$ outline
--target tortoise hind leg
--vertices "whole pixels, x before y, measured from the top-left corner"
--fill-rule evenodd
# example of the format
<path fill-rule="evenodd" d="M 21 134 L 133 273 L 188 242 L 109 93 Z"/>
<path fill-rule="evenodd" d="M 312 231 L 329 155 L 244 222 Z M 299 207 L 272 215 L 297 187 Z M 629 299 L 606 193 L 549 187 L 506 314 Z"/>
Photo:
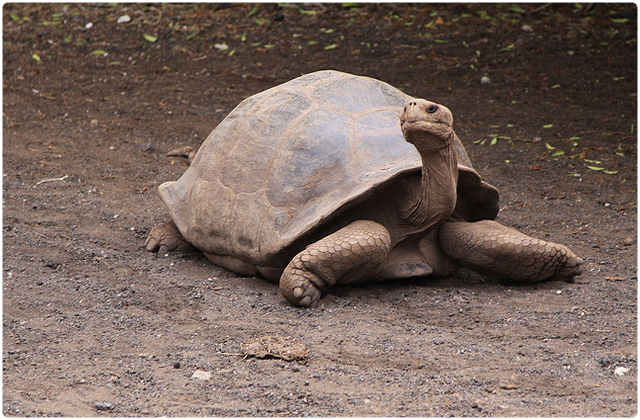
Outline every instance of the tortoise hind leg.
<path fill-rule="evenodd" d="M 196 250 L 192 245 L 188 243 L 180 233 L 173 221 L 169 221 L 153 228 L 149 234 L 145 244 L 147 250 L 151 252 L 158 252 L 163 253 L 171 251 L 192 252 Z"/>
<path fill-rule="evenodd" d="M 584 261 L 563 245 L 532 238 L 514 229 L 506 227 L 496 222 L 487 220 L 476 222 L 446 222 L 441 229 L 439 235 L 439 241 L 444 252 L 462 266 L 486 275 L 508 278 L 519 281 L 535 282 L 550 279 L 554 277 L 563 278 L 569 280 L 581 273 L 580 265 Z"/>
<path fill-rule="evenodd" d="M 354 283 L 372 276 L 376 273 L 388 256 L 391 246 L 391 236 L 385 227 L 375 222 L 366 220 L 358 220 L 312 244 L 295 256 L 285 269 L 280 279 L 280 289 L 284 297 L 293 305 L 308 307 L 316 304 L 324 291 L 337 283 L 344 284 Z"/>

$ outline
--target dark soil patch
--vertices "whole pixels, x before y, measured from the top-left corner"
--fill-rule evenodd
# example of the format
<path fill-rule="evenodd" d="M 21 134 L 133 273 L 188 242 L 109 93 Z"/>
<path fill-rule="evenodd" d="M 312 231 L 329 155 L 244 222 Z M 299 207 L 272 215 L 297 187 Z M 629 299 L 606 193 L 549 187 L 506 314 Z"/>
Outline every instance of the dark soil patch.
<path fill-rule="evenodd" d="M 251 415 L 336 416 L 631 416 L 637 413 L 637 200 L 637 25 L 635 4 L 560 5 L 337 5 L 49 5 L 5 4 L 3 11 L 3 385 L 3 414 L 10 416 L 247 416 Z M 314 310 L 298 310 L 287 305 L 275 286 L 261 279 L 240 278 L 210 264 L 199 254 L 159 256 L 143 250 L 148 229 L 167 218 L 156 189 L 161 182 L 177 179 L 187 166 L 184 160 L 164 156 L 167 151 L 186 144 L 197 147 L 222 118 L 245 97 L 308 72 L 328 68 L 379 78 L 413 95 L 443 103 L 455 113 L 457 131 L 479 172 L 502 192 L 500 221 L 534 236 L 565 244 L 586 260 L 584 273 L 573 283 L 551 282 L 527 286 L 492 282 L 464 270 L 454 277 L 335 289 Z M 308 349 L 304 362 L 242 357 L 242 343 L 267 335 L 291 337 Z M 207 380 L 192 376 L 197 370 L 212 374 Z M 131 22 L 116 23 L 125 14 Z M 630 370 L 616 376 L 617 367 Z"/>

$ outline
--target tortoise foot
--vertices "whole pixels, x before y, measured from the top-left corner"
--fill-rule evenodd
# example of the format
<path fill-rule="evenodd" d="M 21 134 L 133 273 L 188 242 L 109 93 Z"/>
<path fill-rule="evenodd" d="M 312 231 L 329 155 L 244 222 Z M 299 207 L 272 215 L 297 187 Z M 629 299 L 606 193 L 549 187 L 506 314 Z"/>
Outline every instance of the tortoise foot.
<path fill-rule="evenodd" d="M 155 252 L 164 253 L 172 251 L 191 252 L 196 249 L 184 239 L 175 225 L 172 221 L 157 226 L 152 229 L 145 243 L 146 249 L 151 252 Z"/>
<path fill-rule="evenodd" d="M 280 281 L 280 288 L 281 292 L 288 302 L 295 306 L 308 307 L 317 305 L 322 295 L 321 290 L 313 283 L 320 284 L 322 281 L 311 273 L 296 269 L 291 269 L 284 273 Z"/>
<path fill-rule="evenodd" d="M 343 284 L 355 283 L 373 276 L 380 268 L 386 259 L 391 247 L 391 236 L 384 226 L 372 221 L 364 220 L 358 220 L 312 244 L 295 256 L 285 269 L 280 279 L 280 288 L 285 298 L 294 305 L 308 307 L 316 304 L 324 291 L 338 283 Z"/>

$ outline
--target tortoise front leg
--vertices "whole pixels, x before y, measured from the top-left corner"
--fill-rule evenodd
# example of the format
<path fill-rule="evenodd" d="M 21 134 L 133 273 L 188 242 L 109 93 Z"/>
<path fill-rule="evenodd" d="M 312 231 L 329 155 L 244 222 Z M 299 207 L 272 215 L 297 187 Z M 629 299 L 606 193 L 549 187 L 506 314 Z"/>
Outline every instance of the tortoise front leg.
<path fill-rule="evenodd" d="M 391 246 L 391 236 L 385 227 L 375 222 L 366 220 L 359 220 L 352 223 L 330 235 L 310 245 L 294 257 L 285 269 L 280 279 L 280 289 L 284 297 L 293 305 L 307 307 L 317 304 L 323 292 L 337 283 L 344 284 L 352 283 L 373 276 L 388 256 Z"/>
<path fill-rule="evenodd" d="M 474 222 L 446 222 L 441 229 L 439 235 L 439 240 L 444 252 L 462 266 L 486 275 L 508 278 L 519 281 L 535 282 L 550 279 L 554 277 L 563 278 L 570 280 L 581 273 L 580 265 L 584 261 L 563 245 L 536 239 L 528 236 L 514 229 L 506 227 L 496 222 L 488 220 Z"/>

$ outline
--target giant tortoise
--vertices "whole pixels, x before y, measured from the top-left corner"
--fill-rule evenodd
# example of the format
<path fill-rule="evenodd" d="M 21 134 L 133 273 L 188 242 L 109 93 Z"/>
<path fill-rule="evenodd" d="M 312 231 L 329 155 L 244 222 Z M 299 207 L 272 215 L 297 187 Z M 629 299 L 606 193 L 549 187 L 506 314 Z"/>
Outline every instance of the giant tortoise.
<path fill-rule="evenodd" d="M 292 80 L 243 100 L 209 135 L 180 179 L 162 184 L 158 190 L 173 220 L 153 228 L 146 242 L 147 250 L 163 252 L 194 247 L 202 251 L 211 262 L 244 276 L 262 276 L 279 284 L 282 294 L 292 305 L 307 306 L 317 304 L 322 294 L 335 284 L 350 284 L 363 281 L 451 275 L 460 265 L 488 276 L 534 282 L 556 277 L 570 279 L 580 273 L 582 260 L 563 245 L 535 239 L 496 222 L 499 195 L 497 189 L 481 180 L 452 127 L 453 117 L 448 108 L 422 99 L 415 99 L 379 80 L 333 71 L 318 71 Z"/>

